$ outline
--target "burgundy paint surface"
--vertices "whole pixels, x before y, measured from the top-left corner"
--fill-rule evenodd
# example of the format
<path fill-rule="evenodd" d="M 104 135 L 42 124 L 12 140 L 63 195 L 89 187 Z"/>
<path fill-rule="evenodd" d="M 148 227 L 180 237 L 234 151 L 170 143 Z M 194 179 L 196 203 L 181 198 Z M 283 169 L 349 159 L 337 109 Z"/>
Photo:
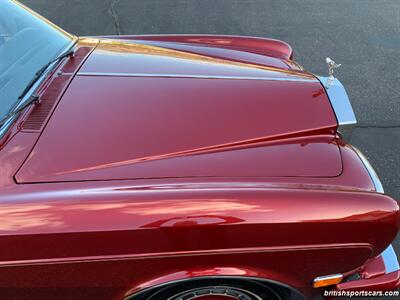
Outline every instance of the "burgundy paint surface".
<path fill-rule="evenodd" d="M 56 99 L 41 130 L 22 130 L 24 120 L 29 120 L 35 108 L 24 114 L 1 142 L 0 159 L 0 283 L 3 298 L 22 299 L 28 294 L 37 299 L 67 299 L 119 299 L 148 287 L 176 280 L 205 276 L 249 276 L 273 280 L 292 286 L 308 296 L 319 293 L 311 285 L 316 276 L 349 272 L 363 266 L 366 281 L 340 285 L 338 289 L 355 289 L 357 284 L 370 287 L 392 288 L 398 284 L 398 274 L 382 274 L 376 256 L 391 243 L 399 228 L 398 204 L 390 197 L 376 193 L 366 170 L 355 152 L 336 135 L 336 120 L 323 89 L 313 76 L 290 63 L 291 49 L 276 41 L 207 36 L 153 37 L 140 44 L 137 37 L 124 37 L 125 40 L 106 41 L 88 40 L 78 46 L 91 48 L 79 64 L 63 64 L 53 75 L 65 78 L 64 83 L 50 79 L 42 88 L 42 96 L 51 88 Z M 254 79 L 196 78 L 207 75 L 252 77 Z M 123 75 L 95 76 L 86 72 L 121 73 Z"/>

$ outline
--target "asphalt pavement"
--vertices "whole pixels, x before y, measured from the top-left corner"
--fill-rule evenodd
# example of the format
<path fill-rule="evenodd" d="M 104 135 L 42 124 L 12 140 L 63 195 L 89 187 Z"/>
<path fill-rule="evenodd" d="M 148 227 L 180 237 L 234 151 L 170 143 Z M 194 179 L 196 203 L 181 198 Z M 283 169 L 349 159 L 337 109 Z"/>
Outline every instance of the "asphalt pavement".
<path fill-rule="evenodd" d="M 345 86 L 350 97 L 358 120 L 351 142 L 362 150 L 380 175 L 387 194 L 400 200 L 400 45 L 400 0 L 355 0 L 351 1 L 339 0 L 302 0 L 294 1 L 278 0 L 118 0 L 21 0 L 27 5 L 69 32 L 79 35 L 178 33 L 228 34 L 267 37 L 284 40 L 293 47 L 296 59 L 308 70 L 317 74 L 326 74 L 325 56 L 329 56 L 342 65 L 336 74 Z M 399 237 L 394 246 L 399 255 Z"/>

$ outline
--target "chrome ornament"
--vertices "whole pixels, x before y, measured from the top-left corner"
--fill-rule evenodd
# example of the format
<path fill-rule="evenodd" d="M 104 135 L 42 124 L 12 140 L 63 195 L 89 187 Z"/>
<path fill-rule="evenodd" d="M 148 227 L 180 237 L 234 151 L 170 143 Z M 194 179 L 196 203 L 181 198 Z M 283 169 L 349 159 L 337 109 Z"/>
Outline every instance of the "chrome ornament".
<path fill-rule="evenodd" d="M 328 77 L 327 81 L 325 85 L 326 89 L 327 89 L 331 86 L 335 79 L 334 74 L 334 70 L 340 67 L 341 65 L 342 64 L 338 64 L 330 58 L 328 57 L 326 57 L 326 62 L 328 66 Z"/>
<path fill-rule="evenodd" d="M 334 77 L 334 71 L 342 65 L 338 64 L 330 58 L 326 57 L 326 62 L 328 66 L 328 77 L 324 76 L 316 76 L 320 82 L 324 87 L 335 114 L 338 124 L 338 130 L 343 138 L 348 141 L 350 140 L 352 133 L 353 129 L 357 123 L 355 115 L 353 110 L 348 96 L 345 89 L 341 83 L 338 79 Z"/>

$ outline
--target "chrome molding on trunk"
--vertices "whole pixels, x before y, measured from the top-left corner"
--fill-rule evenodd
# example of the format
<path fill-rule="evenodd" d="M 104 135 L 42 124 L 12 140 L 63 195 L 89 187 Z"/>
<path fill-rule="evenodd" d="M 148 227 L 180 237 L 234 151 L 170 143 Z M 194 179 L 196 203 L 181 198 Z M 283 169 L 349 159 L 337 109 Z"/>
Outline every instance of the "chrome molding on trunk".
<path fill-rule="evenodd" d="M 344 87 L 338 79 L 334 78 L 333 82 L 329 77 L 317 76 L 319 80 L 324 87 L 336 116 L 338 123 L 338 130 L 345 140 L 349 140 L 351 136 L 353 129 L 357 122 L 351 103 Z M 329 87 L 326 86 L 329 81 Z"/>

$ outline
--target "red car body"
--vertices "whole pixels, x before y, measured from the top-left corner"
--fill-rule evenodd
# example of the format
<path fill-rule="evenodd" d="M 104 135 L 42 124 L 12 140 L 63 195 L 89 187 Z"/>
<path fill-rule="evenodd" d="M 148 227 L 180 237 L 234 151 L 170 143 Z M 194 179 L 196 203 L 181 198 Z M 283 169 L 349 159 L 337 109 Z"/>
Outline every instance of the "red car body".
<path fill-rule="evenodd" d="M 326 289 L 349 290 L 390 290 L 399 286 L 399 269 L 389 269 L 382 253 L 395 238 L 399 227 L 399 208 L 397 202 L 377 190 L 368 168 L 355 149 L 346 143 L 338 132 L 338 117 L 332 107 L 327 90 L 318 78 L 295 64 L 290 46 L 281 41 L 250 37 L 187 35 L 80 38 L 73 57 L 64 59 L 39 87 L 40 103 L 26 110 L 2 138 L 0 156 L 0 280 L 2 299 L 129 299 L 145 299 L 147 293 L 169 285 L 193 280 L 248 279 L 288 288 L 292 296 L 308 298 L 321 294 Z M 313 279 L 332 274 L 342 274 L 344 278 L 358 273 L 358 278 L 323 288 L 313 288 Z"/>

